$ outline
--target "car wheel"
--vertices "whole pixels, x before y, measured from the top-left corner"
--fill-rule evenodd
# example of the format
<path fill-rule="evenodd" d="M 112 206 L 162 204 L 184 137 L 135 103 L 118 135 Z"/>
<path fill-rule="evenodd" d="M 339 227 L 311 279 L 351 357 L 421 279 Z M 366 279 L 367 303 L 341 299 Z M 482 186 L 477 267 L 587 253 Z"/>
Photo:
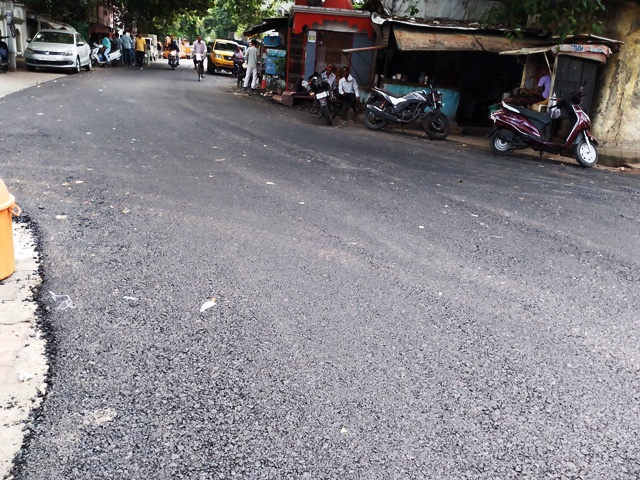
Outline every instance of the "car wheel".
<path fill-rule="evenodd" d="M 80 72 L 81 71 L 81 67 L 80 58 L 78 57 L 76 57 L 75 64 L 72 73 L 74 73 L 75 74 Z"/>
<path fill-rule="evenodd" d="M 207 73 L 209 74 L 213 74 L 214 72 L 214 68 L 212 63 L 211 60 L 208 60 L 207 63 Z"/>
<path fill-rule="evenodd" d="M 90 72 L 92 69 L 92 61 L 90 57 L 88 61 L 88 62 L 84 67 L 85 71 Z"/>

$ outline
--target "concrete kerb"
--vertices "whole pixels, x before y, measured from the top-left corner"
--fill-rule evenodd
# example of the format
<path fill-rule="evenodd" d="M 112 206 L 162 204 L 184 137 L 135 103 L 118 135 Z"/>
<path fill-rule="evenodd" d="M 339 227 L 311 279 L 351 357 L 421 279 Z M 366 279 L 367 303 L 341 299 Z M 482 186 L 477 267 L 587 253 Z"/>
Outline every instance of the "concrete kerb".
<path fill-rule="evenodd" d="M 36 289 L 42 283 L 39 271 L 39 259 L 33 232 L 27 223 L 17 223 L 12 224 L 15 256 L 15 272 L 0 283 L 0 478 L 6 478 L 13 467 L 14 458 L 21 448 L 26 433 L 25 428 L 34 409 L 38 408 L 46 391 L 48 368 L 45 352 L 45 341 L 36 323 L 37 304 L 34 298 Z"/>
<path fill-rule="evenodd" d="M 40 70 L 33 72 L 28 72 L 23 58 L 16 58 L 17 70 L 4 73 L 0 73 L 0 98 L 12 93 L 53 80 L 70 75 L 63 72 L 42 71 Z"/>

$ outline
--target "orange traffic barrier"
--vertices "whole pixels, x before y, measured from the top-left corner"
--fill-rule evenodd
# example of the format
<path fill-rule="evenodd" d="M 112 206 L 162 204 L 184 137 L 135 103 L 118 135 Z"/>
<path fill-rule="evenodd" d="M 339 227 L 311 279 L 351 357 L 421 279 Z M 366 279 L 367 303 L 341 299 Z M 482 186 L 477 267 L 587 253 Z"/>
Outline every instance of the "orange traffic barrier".
<path fill-rule="evenodd" d="M 3 280 L 13 274 L 15 270 L 15 263 L 13 243 L 12 216 L 19 216 L 21 212 L 20 208 L 15 203 L 15 199 L 13 195 L 9 194 L 8 190 L 1 178 L 0 181 L 0 280 Z"/>

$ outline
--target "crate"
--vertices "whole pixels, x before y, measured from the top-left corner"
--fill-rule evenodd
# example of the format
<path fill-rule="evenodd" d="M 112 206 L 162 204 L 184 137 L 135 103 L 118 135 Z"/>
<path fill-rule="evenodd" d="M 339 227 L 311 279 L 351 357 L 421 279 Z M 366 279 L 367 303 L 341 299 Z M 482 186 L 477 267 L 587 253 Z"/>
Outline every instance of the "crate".
<path fill-rule="evenodd" d="M 283 42 L 282 38 L 278 36 L 267 36 L 263 38 L 263 45 L 267 47 L 278 47 L 282 46 Z"/>

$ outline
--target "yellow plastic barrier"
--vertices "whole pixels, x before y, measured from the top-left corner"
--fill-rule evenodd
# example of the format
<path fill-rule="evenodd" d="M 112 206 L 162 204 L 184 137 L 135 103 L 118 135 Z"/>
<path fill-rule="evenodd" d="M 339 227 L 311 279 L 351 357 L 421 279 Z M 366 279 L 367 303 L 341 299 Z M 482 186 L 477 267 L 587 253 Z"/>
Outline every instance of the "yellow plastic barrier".
<path fill-rule="evenodd" d="M 20 207 L 15 204 L 15 199 L 13 195 L 9 194 L 8 190 L 1 178 L 0 180 L 0 280 L 3 280 L 13 274 L 15 270 L 15 263 L 13 243 L 12 220 L 12 216 L 19 216 L 21 212 Z"/>

